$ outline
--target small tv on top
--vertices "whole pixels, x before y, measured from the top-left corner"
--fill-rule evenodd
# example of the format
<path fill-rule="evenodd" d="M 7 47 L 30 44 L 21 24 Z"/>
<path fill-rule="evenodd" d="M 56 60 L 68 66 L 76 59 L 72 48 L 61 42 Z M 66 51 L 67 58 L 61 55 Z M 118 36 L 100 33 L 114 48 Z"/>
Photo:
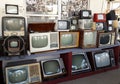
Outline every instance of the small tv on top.
<path fill-rule="evenodd" d="M 25 36 L 26 34 L 26 29 L 25 18 L 23 17 L 17 17 L 9 16 L 6 16 L 2 17 L 2 30 L 3 36 L 14 36 L 12 35 L 19 36 Z"/>
<path fill-rule="evenodd" d="M 56 30 L 59 31 L 69 31 L 70 29 L 70 22 L 67 20 L 58 20 L 57 25 L 57 26 Z"/>
<path fill-rule="evenodd" d="M 96 22 L 106 22 L 106 14 L 104 13 L 94 13 L 93 17 L 93 21 Z"/>
<path fill-rule="evenodd" d="M 59 32 L 43 32 L 39 33 L 30 33 L 29 36 L 30 50 L 31 53 L 39 52 L 43 51 L 54 50 L 59 49 Z"/>
<path fill-rule="evenodd" d="M 91 19 L 92 18 L 92 14 L 91 10 L 80 10 L 79 13 L 79 19 Z"/>

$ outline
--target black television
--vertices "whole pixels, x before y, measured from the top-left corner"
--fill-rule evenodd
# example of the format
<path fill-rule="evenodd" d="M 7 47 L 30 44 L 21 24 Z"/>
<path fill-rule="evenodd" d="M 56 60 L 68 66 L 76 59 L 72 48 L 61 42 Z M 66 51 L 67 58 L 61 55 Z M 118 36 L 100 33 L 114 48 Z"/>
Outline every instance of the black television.
<path fill-rule="evenodd" d="M 73 53 L 72 56 L 72 74 L 78 74 L 79 73 L 91 71 L 91 66 L 88 59 L 87 54 L 84 52 L 80 52 L 82 53 Z"/>
<path fill-rule="evenodd" d="M 117 17 L 115 13 L 115 10 L 112 10 L 106 14 L 106 19 L 109 20 L 117 20 Z"/>
<path fill-rule="evenodd" d="M 79 13 L 79 19 L 91 19 L 92 18 L 92 14 L 91 10 L 80 10 Z"/>
<path fill-rule="evenodd" d="M 92 54 L 93 59 L 94 63 L 94 66 L 95 70 L 101 69 L 109 67 L 115 66 L 115 60 L 114 53 L 113 49 L 105 49 L 107 50 L 103 50 L 93 51 Z"/>
<path fill-rule="evenodd" d="M 17 17 L 9 16 L 6 16 L 2 17 L 2 32 L 3 36 L 14 36 L 12 35 L 21 36 L 25 36 L 26 34 L 26 27 L 25 18 L 23 17 Z"/>
<path fill-rule="evenodd" d="M 45 59 L 40 61 L 41 67 L 43 78 L 43 80 L 51 79 L 51 77 L 54 78 L 60 77 L 61 76 L 67 73 L 66 72 L 66 71 L 63 60 L 62 58 L 56 58 L 52 59 Z"/>

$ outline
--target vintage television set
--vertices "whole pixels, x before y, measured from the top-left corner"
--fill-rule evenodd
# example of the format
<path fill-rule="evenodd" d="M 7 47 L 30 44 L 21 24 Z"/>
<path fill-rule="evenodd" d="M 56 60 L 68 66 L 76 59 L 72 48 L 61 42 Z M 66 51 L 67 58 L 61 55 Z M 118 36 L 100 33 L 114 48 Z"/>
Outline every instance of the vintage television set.
<path fill-rule="evenodd" d="M 81 52 L 77 53 L 72 53 L 72 74 L 76 74 L 80 73 L 87 72 L 91 71 L 91 66 L 88 59 L 87 54 L 84 52 L 79 53 Z"/>
<path fill-rule="evenodd" d="M 37 82 L 41 82 L 42 81 L 41 74 L 40 64 L 35 62 L 34 64 L 34 62 L 32 63 L 33 62 L 29 63 L 23 64 L 23 61 L 20 65 L 20 62 L 19 65 L 14 65 L 17 64 L 19 61 L 15 62 L 12 62 L 12 64 L 8 66 L 5 67 L 5 72 L 6 76 L 5 74 L 6 84 L 28 84 Z M 26 62 L 25 60 L 24 63 Z"/>
<path fill-rule="evenodd" d="M 94 13 L 93 17 L 93 21 L 96 22 L 106 22 L 106 14 L 104 13 Z"/>
<path fill-rule="evenodd" d="M 115 13 L 115 10 L 109 10 L 111 11 L 106 14 L 106 19 L 109 20 L 117 20 L 117 17 Z"/>
<path fill-rule="evenodd" d="M 5 38 L 2 45 L 3 47 L 4 55 L 7 56 L 13 56 L 17 55 L 26 54 L 26 51 L 25 42 L 23 38 L 19 36 L 9 36 Z"/>
<path fill-rule="evenodd" d="M 2 33 L 4 37 L 9 36 L 14 36 L 12 35 L 17 36 L 25 36 L 26 34 L 26 27 L 25 18 L 23 17 L 17 17 L 9 16 L 5 16 L 3 17 L 2 18 Z"/>
<path fill-rule="evenodd" d="M 79 19 L 91 19 L 92 18 L 92 14 L 91 10 L 80 10 L 79 13 Z"/>
<path fill-rule="evenodd" d="M 70 19 L 70 30 L 78 30 L 78 17 L 76 16 L 72 16 Z"/>
<path fill-rule="evenodd" d="M 34 53 L 38 52 L 51 50 L 55 50 L 59 49 L 59 32 L 42 32 L 38 33 L 29 33 L 29 39 L 30 53 Z"/>
<path fill-rule="evenodd" d="M 95 22 L 95 27 L 97 31 L 107 31 L 108 30 L 107 25 L 107 23 L 105 22 Z"/>
<path fill-rule="evenodd" d="M 81 29 L 87 29 L 91 30 L 93 26 L 93 20 L 91 19 L 79 19 L 78 22 L 78 28 Z"/>
<path fill-rule="evenodd" d="M 60 45 L 59 43 L 60 48 L 59 46 L 60 49 L 71 48 L 79 47 L 79 32 L 75 31 L 71 31 L 67 32 L 68 31 L 64 32 L 66 31 L 63 32 L 62 30 L 60 33 L 59 31 L 59 37 Z"/>
<path fill-rule="evenodd" d="M 57 24 L 57 28 L 54 30 L 61 31 L 69 31 L 70 29 L 70 22 L 67 20 L 58 20 Z"/>
<path fill-rule="evenodd" d="M 115 41 L 116 37 L 115 32 L 98 32 L 97 46 L 98 47 L 103 47 L 110 46 L 115 44 Z"/>
<path fill-rule="evenodd" d="M 45 59 L 40 61 L 41 67 L 43 78 L 43 80 L 51 79 L 52 77 L 52 79 L 55 78 L 62 76 L 66 74 L 66 71 L 63 60 L 62 58 L 54 58 L 52 59 Z"/>
<path fill-rule="evenodd" d="M 96 70 L 105 68 L 115 66 L 115 60 L 114 53 L 113 49 L 107 49 L 103 50 L 93 51 L 92 54 L 94 66 L 95 71 Z"/>
<path fill-rule="evenodd" d="M 97 47 L 97 43 L 96 45 L 97 39 L 97 31 L 95 30 L 80 30 L 80 39 L 79 43 L 81 48 L 93 48 Z"/>

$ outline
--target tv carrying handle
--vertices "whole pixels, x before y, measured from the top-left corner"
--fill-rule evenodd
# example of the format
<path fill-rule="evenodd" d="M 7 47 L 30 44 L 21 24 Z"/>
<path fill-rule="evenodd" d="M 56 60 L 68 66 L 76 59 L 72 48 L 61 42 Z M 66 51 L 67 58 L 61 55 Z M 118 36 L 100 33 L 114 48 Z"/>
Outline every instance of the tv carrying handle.
<path fill-rule="evenodd" d="M 2 45 L 5 52 L 9 53 L 14 55 L 23 51 L 24 50 L 25 50 L 25 42 L 23 38 L 19 36 L 10 36 L 6 38 L 5 37 L 3 44 Z M 10 39 L 14 39 L 12 38 L 16 38 L 21 40 L 22 42 L 22 48 L 20 44 L 21 49 L 15 52 L 13 52 L 9 51 L 6 47 L 6 42 Z M 25 53 L 25 51 L 23 52 Z M 21 43 L 21 42 L 20 41 L 20 43 Z"/>

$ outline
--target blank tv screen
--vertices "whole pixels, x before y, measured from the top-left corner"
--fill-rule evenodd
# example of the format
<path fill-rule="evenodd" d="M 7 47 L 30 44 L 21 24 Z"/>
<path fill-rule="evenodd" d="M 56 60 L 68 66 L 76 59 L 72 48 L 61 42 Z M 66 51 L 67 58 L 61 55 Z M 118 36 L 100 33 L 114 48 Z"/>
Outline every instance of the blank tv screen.
<path fill-rule="evenodd" d="M 73 72 L 75 70 L 80 70 L 88 68 L 88 63 L 87 62 L 84 54 L 76 54 L 78 55 L 73 55 L 72 58 L 72 68 Z"/>
<path fill-rule="evenodd" d="M 101 36 L 100 37 L 100 44 L 104 45 L 105 44 L 110 44 L 111 36 L 111 34 L 106 34 L 108 35 L 104 34 Z"/>
<path fill-rule="evenodd" d="M 62 35 L 61 36 L 61 45 L 64 46 L 68 46 L 73 45 L 73 43 L 74 39 L 72 38 L 74 38 L 72 34 L 64 34 Z"/>
<path fill-rule="evenodd" d="M 110 57 L 108 52 L 102 52 L 104 53 L 95 54 L 95 60 L 97 69 L 98 68 L 105 67 L 110 65 Z"/>
<path fill-rule="evenodd" d="M 46 75 L 50 75 L 55 74 L 60 72 L 60 66 L 58 61 L 56 60 L 50 60 L 43 63 L 43 68 Z"/>
<path fill-rule="evenodd" d="M 24 31 L 25 27 L 24 29 L 25 25 L 25 21 L 24 18 L 18 18 L 12 17 L 14 18 L 10 17 L 4 17 L 3 20 L 3 25 L 4 31 Z"/>
<path fill-rule="evenodd" d="M 32 36 L 32 47 L 35 48 L 42 48 L 47 46 L 48 44 L 48 36 L 46 35 L 42 35 L 44 36 Z"/>
<path fill-rule="evenodd" d="M 25 83 L 28 82 L 28 68 L 26 67 L 21 67 L 23 68 L 16 69 L 12 69 L 12 68 L 7 70 L 8 78 L 9 84 L 21 84 L 25 82 Z"/>

